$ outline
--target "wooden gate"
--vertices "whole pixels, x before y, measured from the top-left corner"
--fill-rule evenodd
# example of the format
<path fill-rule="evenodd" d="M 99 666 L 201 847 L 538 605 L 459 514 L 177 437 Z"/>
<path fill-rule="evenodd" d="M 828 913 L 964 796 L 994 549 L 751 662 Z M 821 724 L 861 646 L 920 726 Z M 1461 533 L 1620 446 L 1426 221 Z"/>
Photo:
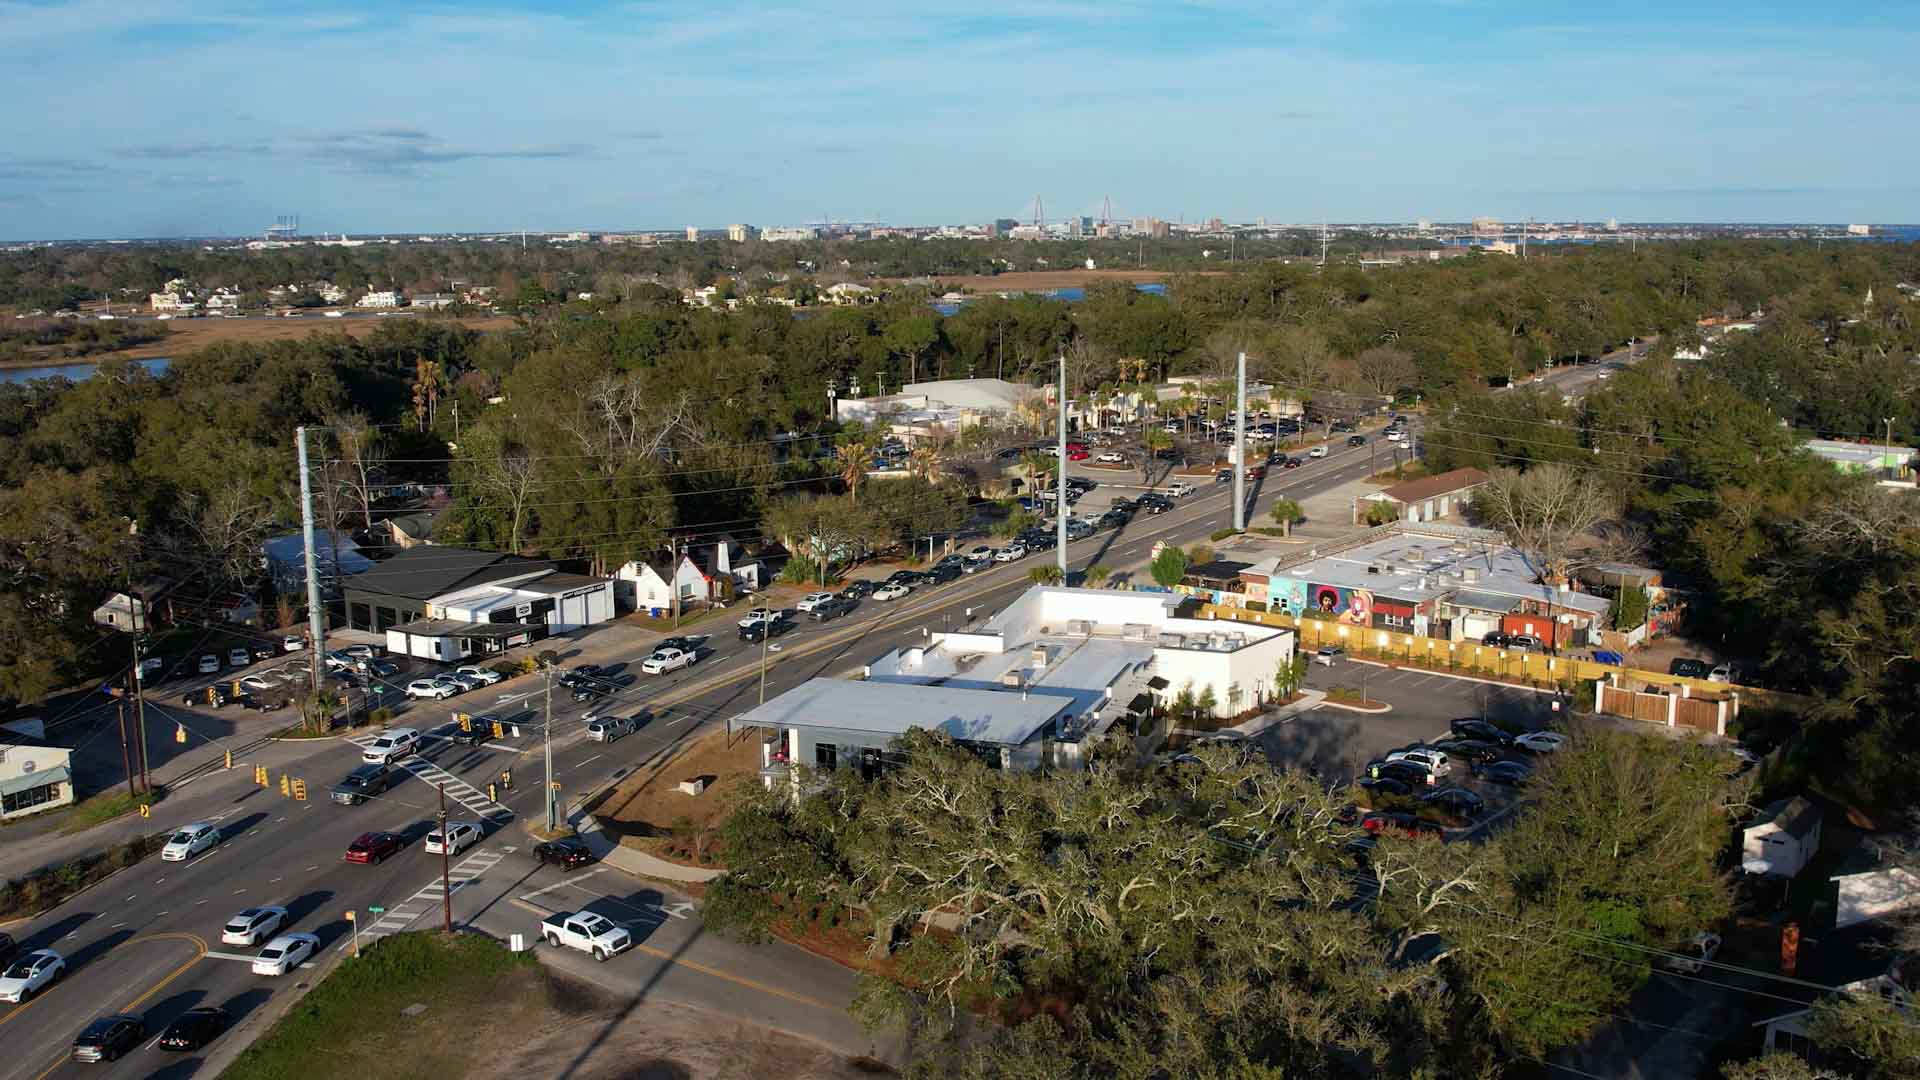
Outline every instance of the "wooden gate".
<path fill-rule="evenodd" d="M 1710 733 L 1717 733 L 1719 728 L 1720 701 L 1706 699 L 1684 698 L 1676 702 L 1676 710 L 1675 719 L 1676 725 L 1694 728 Z"/>

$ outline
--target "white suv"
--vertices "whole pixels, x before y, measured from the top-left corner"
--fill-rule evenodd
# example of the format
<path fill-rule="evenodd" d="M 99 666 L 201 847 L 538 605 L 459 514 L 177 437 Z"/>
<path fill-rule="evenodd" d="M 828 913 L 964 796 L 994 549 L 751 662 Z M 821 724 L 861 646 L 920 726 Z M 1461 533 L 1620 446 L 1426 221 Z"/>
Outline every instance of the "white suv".
<path fill-rule="evenodd" d="M 416 750 L 420 739 L 419 731 L 411 728 L 395 728 L 382 732 L 363 752 L 363 763 L 386 765 L 393 759 L 404 756 Z"/>
<path fill-rule="evenodd" d="M 1451 762 L 1449 756 L 1443 751 L 1425 746 L 1395 751 L 1387 755 L 1387 761 L 1406 761 L 1422 768 L 1435 777 L 1447 775 L 1451 770 Z"/>
<path fill-rule="evenodd" d="M 177 862 L 189 860 L 194 856 L 213 847 L 219 840 L 220 834 L 217 826 L 207 821 L 183 826 L 172 835 L 162 849 L 161 856 L 163 861 Z"/>
<path fill-rule="evenodd" d="M 813 592 L 800 599 L 796 605 L 796 610 L 803 613 L 810 612 L 820 604 L 832 599 L 834 595 L 832 592 Z"/>
<path fill-rule="evenodd" d="M 450 697 L 459 692 L 460 688 L 457 684 L 438 677 L 430 679 L 419 679 L 409 682 L 405 688 L 406 696 L 413 698 L 421 698 L 442 699 Z"/>
<path fill-rule="evenodd" d="M 1166 488 L 1166 494 L 1174 498 L 1183 498 L 1193 494 L 1196 489 L 1192 484 L 1185 482 L 1178 482 Z"/>

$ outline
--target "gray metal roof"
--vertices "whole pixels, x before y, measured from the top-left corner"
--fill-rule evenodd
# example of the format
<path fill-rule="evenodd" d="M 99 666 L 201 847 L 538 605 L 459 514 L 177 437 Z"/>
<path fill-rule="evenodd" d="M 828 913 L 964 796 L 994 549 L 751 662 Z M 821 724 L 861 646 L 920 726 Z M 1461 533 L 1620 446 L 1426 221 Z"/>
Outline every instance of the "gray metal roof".
<path fill-rule="evenodd" d="M 815 678 L 747 712 L 738 722 L 749 725 L 841 730 L 882 735 L 898 735 L 915 728 L 943 731 L 957 740 L 1013 746 L 1022 745 L 1050 721 L 1076 707 L 1071 697 L 1012 691 L 970 689 L 907 683 Z"/>
<path fill-rule="evenodd" d="M 424 545 L 402 551 L 345 581 L 345 588 L 424 601 L 464 588 L 525 574 L 552 569 L 552 564 L 500 553 L 452 546 Z"/>

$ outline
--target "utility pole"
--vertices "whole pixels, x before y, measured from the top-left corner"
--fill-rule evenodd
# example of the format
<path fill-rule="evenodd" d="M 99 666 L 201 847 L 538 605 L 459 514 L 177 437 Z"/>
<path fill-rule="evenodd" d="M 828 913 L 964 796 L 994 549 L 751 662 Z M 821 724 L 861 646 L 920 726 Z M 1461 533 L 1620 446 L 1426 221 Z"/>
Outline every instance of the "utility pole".
<path fill-rule="evenodd" d="M 1887 479 L 1894 479 L 1895 473 L 1891 451 L 1891 428 L 1895 418 L 1887 417 L 1882 419 L 1886 426 L 1887 434 L 1885 448 L 1885 456 L 1882 467 Z"/>
<path fill-rule="evenodd" d="M 672 606 L 673 627 L 678 630 L 681 618 L 681 608 L 680 589 L 678 579 L 678 568 L 680 560 L 677 539 L 670 539 L 670 558 L 668 574 Z"/>
<path fill-rule="evenodd" d="M 126 773 L 129 792 L 129 796 L 133 798 L 137 794 L 135 786 L 135 776 L 129 753 L 127 730 L 126 704 L 124 700 L 117 702 L 117 717 L 123 755 L 123 767 Z"/>
<path fill-rule="evenodd" d="M 764 619 L 758 624 L 760 633 L 760 642 L 762 646 L 759 679 L 759 704 L 764 704 L 766 699 L 766 689 L 768 654 L 768 644 L 772 635 L 772 622 L 768 619 Z"/>
<path fill-rule="evenodd" d="M 543 749 L 545 768 L 545 784 L 546 828 L 550 833 L 557 828 L 551 740 L 551 731 L 553 719 L 551 690 L 552 686 L 552 662 L 543 665 L 545 670 L 545 722 L 543 726 Z"/>
<path fill-rule="evenodd" d="M 438 784 L 439 798 L 439 807 L 437 819 L 441 837 L 442 859 L 443 923 L 443 930 L 448 934 L 452 933 L 451 916 L 451 895 L 449 885 L 448 853 L 450 846 L 444 782 Z"/>
<path fill-rule="evenodd" d="M 1233 493 L 1234 500 L 1232 519 L 1233 528 L 1237 531 L 1245 531 L 1245 483 L 1249 464 L 1246 455 L 1245 420 L 1246 408 L 1246 355 L 1243 350 L 1237 354 L 1237 389 Z"/>
<path fill-rule="evenodd" d="M 1067 384 L 1064 352 L 1057 357 L 1059 370 L 1058 449 L 1056 546 L 1058 567 L 1062 584 L 1066 584 L 1068 539 L 1067 532 L 1068 506 L 1067 499 Z"/>
<path fill-rule="evenodd" d="M 325 623 L 318 577 L 311 477 L 307 437 L 308 427 L 301 426 L 296 429 L 301 500 L 304 563 L 309 609 L 309 632 L 312 645 L 310 678 L 312 692 L 317 701 L 320 691 L 322 674 L 325 670 Z"/>
<path fill-rule="evenodd" d="M 131 557 L 125 563 L 126 593 L 129 601 L 131 666 L 129 673 L 128 694 L 135 702 L 135 729 L 138 737 L 137 762 L 141 791 L 151 791 L 144 723 L 144 685 L 140 647 L 141 634 L 151 614 L 143 597 L 136 592 L 132 576 Z M 129 520 L 129 535 L 138 538 L 138 521 Z M 126 756 L 126 732 L 123 709 L 122 743 L 124 760 Z M 133 763 L 128 763 L 130 792 L 132 787 Z"/>

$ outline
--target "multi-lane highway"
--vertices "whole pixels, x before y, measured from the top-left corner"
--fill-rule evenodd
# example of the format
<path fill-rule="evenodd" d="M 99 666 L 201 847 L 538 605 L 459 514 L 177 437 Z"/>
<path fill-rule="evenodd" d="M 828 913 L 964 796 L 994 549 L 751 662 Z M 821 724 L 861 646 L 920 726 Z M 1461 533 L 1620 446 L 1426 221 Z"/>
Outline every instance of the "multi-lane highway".
<path fill-rule="evenodd" d="M 53 948 L 67 957 L 71 973 L 34 1001 L 0 1008 L 0 1076 L 36 1079 L 85 1068 L 89 1075 L 209 1075 L 268 1022 L 277 998 L 296 992 L 352 942 L 351 909 L 363 936 L 434 925 L 443 915 L 439 860 L 421 845 L 445 783 L 454 820 L 491 821 L 485 841 L 454 859 L 453 917 L 493 933 L 530 932 L 543 908 L 578 907 L 591 897 L 627 907 L 644 947 L 582 972 L 605 985 L 668 996 L 864 1052 L 864 1037 L 844 1015 L 852 976 L 821 959 L 779 946 L 752 949 L 704 936 L 683 898 L 606 870 L 571 881 L 530 859 L 532 841 L 509 819 L 541 813 L 540 738 L 530 719 L 518 734 L 475 747 L 430 737 L 402 783 L 356 807 L 329 802 L 326 789 L 359 762 L 360 746 L 343 739 L 274 744 L 255 756 L 269 763 L 271 787 L 254 785 L 251 761 L 197 780 L 179 799 L 161 803 L 155 827 L 184 824 L 180 811 L 219 823 L 222 843 L 188 863 L 147 859 L 14 931 L 26 948 Z M 639 680 L 598 702 L 578 703 L 555 687 L 552 725 L 556 778 L 565 795 L 580 792 L 749 707 L 764 693 L 771 697 L 817 674 L 840 672 L 934 630 L 991 615 L 1029 586 L 1027 572 L 1053 553 L 1043 552 L 884 604 L 868 600 L 850 616 L 820 624 L 805 620 L 766 648 L 737 640 L 733 619 L 719 612 L 688 629 L 710 635 L 694 668 Z M 96 1016 L 126 1010 L 143 1016 L 154 1033 L 185 1009 L 204 1004 L 225 1006 L 241 1023 L 206 1053 L 175 1059 L 148 1045 L 112 1066 L 83 1066 L 67 1061 L 73 1037 Z M 1070 567 L 1143 565 L 1156 541 L 1189 544 L 1230 522 L 1229 484 L 1206 484 L 1171 511 L 1069 545 Z M 323 943 L 317 966 L 278 977 L 254 976 L 248 963 L 255 950 L 220 945 L 220 929 L 231 913 L 259 903 L 287 906 L 293 930 L 316 933 Z M 1363 477 L 1372 466 L 1367 448 L 1341 447 L 1298 470 L 1276 470 L 1250 489 L 1251 522 L 1278 496 L 1302 499 Z M 540 678 L 524 677 L 444 702 L 412 704 L 396 723 L 447 732 L 452 711 L 539 715 Z M 408 844 L 380 866 L 345 863 L 342 855 L 355 836 L 374 829 L 402 833 Z M 587 740 L 582 715 L 608 707 L 644 718 L 639 732 L 610 745 Z M 1091 472 L 1103 484 L 1086 502 L 1095 504 L 1134 475 Z M 282 774 L 306 780 L 308 800 L 285 798 L 277 785 Z M 514 770 L 514 791 L 487 791 L 504 767 Z M 644 647 L 625 662 L 636 676 Z"/>

